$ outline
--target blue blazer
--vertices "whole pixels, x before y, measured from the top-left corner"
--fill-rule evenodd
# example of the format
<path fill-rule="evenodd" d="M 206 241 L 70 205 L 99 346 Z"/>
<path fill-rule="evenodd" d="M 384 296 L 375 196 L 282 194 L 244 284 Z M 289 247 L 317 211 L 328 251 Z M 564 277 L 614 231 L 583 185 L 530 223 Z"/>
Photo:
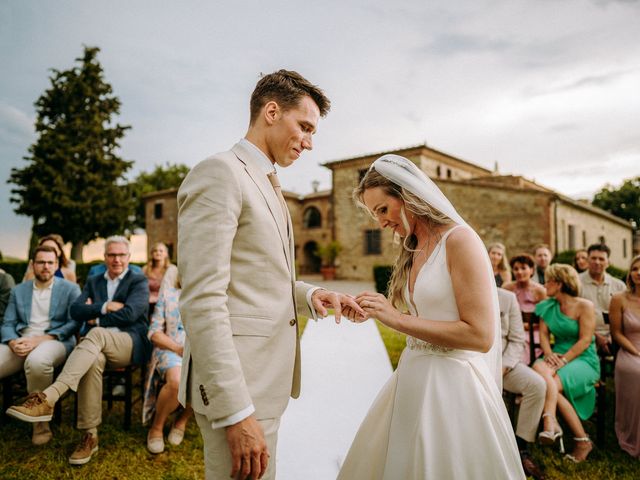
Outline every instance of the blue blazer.
<path fill-rule="evenodd" d="M 71 316 L 77 321 L 82 323 L 92 319 L 99 318 L 100 327 L 116 327 L 130 335 L 133 342 L 132 363 L 139 364 L 146 363 L 150 357 L 152 345 L 147 335 L 148 329 L 148 310 L 149 292 L 147 279 L 144 275 L 135 273 L 129 270 L 120 282 L 112 299 L 125 305 L 121 310 L 101 315 L 101 307 L 108 300 L 107 291 L 107 281 L 102 274 L 88 277 L 81 295 L 77 299 L 71 306 Z M 90 297 L 93 303 L 88 305 L 84 302 Z"/>
<path fill-rule="evenodd" d="M 54 276 L 49 313 L 50 326 L 45 333 L 55 337 L 64 344 L 68 355 L 76 344 L 75 335 L 81 325 L 70 315 L 70 306 L 80 295 L 80 289 L 77 284 Z M 28 327 L 31 313 L 34 279 L 21 283 L 12 289 L 9 300 L 0 329 L 2 343 L 6 344 L 10 341 L 20 337 L 22 330 Z"/>

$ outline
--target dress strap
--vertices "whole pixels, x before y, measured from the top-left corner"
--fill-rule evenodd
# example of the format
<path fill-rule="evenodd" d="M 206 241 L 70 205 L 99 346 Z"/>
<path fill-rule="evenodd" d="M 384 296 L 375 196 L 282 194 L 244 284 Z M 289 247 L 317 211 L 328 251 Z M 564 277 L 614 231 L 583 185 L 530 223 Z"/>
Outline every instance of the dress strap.
<path fill-rule="evenodd" d="M 446 231 L 443 235 L 440 240 L 440 242 L 444 243 L 450 234 L 452 232 L 457 229 L 457 228 L 466 226 L 467 225 L 456 224 L 455 226 Z"/>

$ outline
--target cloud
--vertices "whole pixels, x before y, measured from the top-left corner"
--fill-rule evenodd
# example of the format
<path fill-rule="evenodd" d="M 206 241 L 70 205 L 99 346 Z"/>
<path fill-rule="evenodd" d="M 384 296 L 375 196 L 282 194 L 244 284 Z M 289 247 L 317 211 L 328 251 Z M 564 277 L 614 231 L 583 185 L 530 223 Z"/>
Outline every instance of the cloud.
<path fill-rule="evenodd" d="M 34 127 L 33 129 L 34 120 L 17 108 L 5 103 L 0 102 L 0 142 L 7 144 L 18 146 L 22 146 L 32 140 L 34 136 Z"/>
<path fill-rule="evenodd" d="M 587 75 L 572 79 L 571 81 L 561 83 L 555 86 L 542 88 L 533 88 L 529 87 L 523 90 L 523 96 L 531 98 L 541 96 L 574 91 L 579 89 L 593 87 L 597 88 L 608 86 L 622 78 L 629 75 L 636 74 L 639 69 L 633 68 L 634 69 L 616 70 L 594 75 Z"/>

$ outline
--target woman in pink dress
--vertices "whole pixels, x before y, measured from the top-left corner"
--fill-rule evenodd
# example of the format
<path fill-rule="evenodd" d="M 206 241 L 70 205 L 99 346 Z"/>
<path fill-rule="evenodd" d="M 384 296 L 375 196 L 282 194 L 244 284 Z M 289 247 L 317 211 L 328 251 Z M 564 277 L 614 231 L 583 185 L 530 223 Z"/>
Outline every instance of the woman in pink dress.
<path fill-rule="evenodd" d="M 621 347 L 617 355 L 615 366 L 616 409 L 615 418 L 615 429 L 620 447 L 632 456 L 640 458 L 640 304 L 640 256 L 636 256 L 632 261 L 627 278 L 627 291 L 613 295 L 610 304 L 610 324 L 612 336 L 615 342 Z"/>
<path fill-rule="evenodd" d="M 535 309 L 536 304 L 547 297 L 545 288 L 532 280 L 535 270 L 535 263 L 533 257 L 527 253 L 523 253 L 512 257 L 509 261 L 515 280 L 504 285 L 503 288 L 513 292 L 516 296 L 519 304 L 520 309 L 523 314 L 524 326 L 527 333 L 525 340 L 525 347 L 522 358 L 523 363 L 530 364 L 530 340 L 528 332 L 529 328 L 528 316 L 532 315 Z M 534 327 L 534 342 L 539 344 L 539 334 L 537 323 Z M 543 352 L 539 349 L 536 349 L 536 358 Z"/>

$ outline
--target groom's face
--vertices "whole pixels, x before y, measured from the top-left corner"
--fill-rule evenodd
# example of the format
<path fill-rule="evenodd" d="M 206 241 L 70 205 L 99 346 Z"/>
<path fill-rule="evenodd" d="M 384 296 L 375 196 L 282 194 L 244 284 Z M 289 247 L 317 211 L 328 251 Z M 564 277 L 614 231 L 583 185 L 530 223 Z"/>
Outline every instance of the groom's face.
<path fill-rule="evenodd" d="M 267 134 L 267 140 L 268 156 L 281 167 L 287 167 L 296 161 L 305 150 L 311 150 L 313 146 L 312 137 L 316 130 L 320 115 L 319 109 L 315 102 L 309 96 L 305 96 L 300 99 L 296 107 L 283 111 L 278 105 L 269 119 L 270 125 Z M 269 114 L 269 104 L 267 104 L 267 114 Z"/>
<path fill-rule="evenodd" d="M 381 228 L 388 228 L 392 229 L 394 233 L 398 233 L 402 237 L 406 237 L 410 232 L 405 231 L 405 228 L 401 213 L 403 205 L 402 200 L 387 194 L 381 187 L 375 187 L 366 190 L 362 195 L 362 199 L 364 203 L 377 220 Z"/>

